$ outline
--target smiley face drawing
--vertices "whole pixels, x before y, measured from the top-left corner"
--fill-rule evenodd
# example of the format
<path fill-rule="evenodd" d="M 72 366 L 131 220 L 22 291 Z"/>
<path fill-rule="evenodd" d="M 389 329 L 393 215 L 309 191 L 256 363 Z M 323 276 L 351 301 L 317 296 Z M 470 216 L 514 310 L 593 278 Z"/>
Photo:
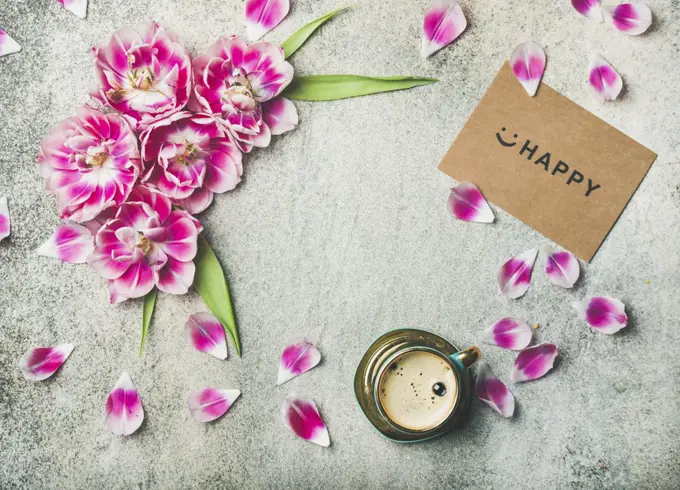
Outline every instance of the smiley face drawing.
<path fill-rule="evenodd" d="M 502 138 L 501 134 L 497 132 L 496 137 L 498 141 L 502 146 L 507 147 L 511 147 L 516 145 L 517 143 L 516 141 L 512 142 L 507 142 Z M 513 134 L 513 138 L 515 139 L 519 136 L 517 134 Z M 504 126 L 501 130 L 503 132 L 507 131 L 505 127 Z"/>

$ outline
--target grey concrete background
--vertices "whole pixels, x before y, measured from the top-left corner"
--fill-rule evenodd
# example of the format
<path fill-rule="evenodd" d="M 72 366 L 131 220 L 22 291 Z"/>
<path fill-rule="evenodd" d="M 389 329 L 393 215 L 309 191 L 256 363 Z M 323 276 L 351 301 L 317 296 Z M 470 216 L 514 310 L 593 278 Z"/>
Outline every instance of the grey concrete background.
<path fill-rule="evenodd" d="M 68 266 L 34 253 L 58 223 L 54 200 L 44 192 L 34 161 L 38 143 L 52 125 L 75 112 L 94 77 L 88 48 L 119 26 L 152 17 L 177 34 L 195 56 L 223 33 L 243 33 L 241 0 L 91 1 L 87 21 L 82 21 L 48 0 L 0 0 L 1 24 L 23 47 L 22 53 L 0 59 L 0 195 L 8 195 L 13 224 L 12 237 L 0 244 L 0 488 L 594 488 L 669 489 L 680 487 L 680 303 L 680 133 L 678 129 L 679 5 L 675 0 L 649 1 L 656 17 L 651 31 L 641 37 L 628 37 L 578 16 L 568 1 L 509 2 L 460 0 L 470 25 L 459 41 L 424 62 L 419 56 L 421 21 L 428 0 L 363 2 L 325 27 L 292 60 L 298 73 L 412 74 L 439 77 L 441 83 L 409 91 L 327 103 L 298 103 L 300 128 L 247 157 L 245 181 L 236 191 L 218 198 L 201 220 L 228 272 L 243 343 L 243 357 L 222 362 L 191 350 L 180 335 L 186 316 L 204 308 L 194 291 L 182 297 L 160 296 L 146 354 L 139 360 L 140 301 L 109 307 L 103 280 L 85 266 Z M 584 266 L 583 279 L 574 291 L 558 290 L 538 272 L 526 297 L 509 303 L 497 295 L 494 277 L 499 265 L 512 255 L 547 242 L 542 236 L 496 207 L 497 223 L 491 226 L 455 223 L 445 210 L 451 180 L 434 169 L 514 45 L 531 38 L 543 45 L 549 59 L 544 81 L 658 153 L 659 157 L 594 261 Z M 480 331 L 505 314 L 541 324 L 535 338 L 557 343 L 562 357 L 554 372 L 539 381 L 511 387 L 519 404 L 515 418 L 505 421 L 475 399 L 469 424 L 449 436 L 420 445 L 398 446 L 375 433 L 356 405 L 351 383 L 356 363 L 375 337 L 393 327 L 420 325 L 464 345 L 478 342 Z M 142 396 L 147 418 L 140 432 L 129 438 L 114 437 L 102 423 L 105 398 L 123 369 L 130 372 Z M 279 406 L 290 391 L 315 399 L 328 425 L 333 445 L 327 450 L 294 438 L 280 422 Z M 613 337 L 592 332 L 574 317 L 569 302 L 597 293 L 617 296 L 627 303 L 632 325 Z M 16 363 L 29 346 L 75 342 L 78 347 L 52 381 L 33 384 L 23 380 Z M 241 389 L 244 394 L 224 419 L 206 426 L 189 419 L 185 394 L 206 384 Z M 276 388 L 277 358 L 285 341 L 304 335 L 318 344 L 324 358 L 318 369 Z M 621 101 L 598 105 L 587 91 L 587 60 L 596 49 L 622 73 L 626 89 Z M 267 39 L 279 43 L 302 24 L 344 4 L 335 0 L 293 0 L 290 16 Z M 502 379 L 508 380 L 514 354 L 486 347 L 483 354 Z"/>

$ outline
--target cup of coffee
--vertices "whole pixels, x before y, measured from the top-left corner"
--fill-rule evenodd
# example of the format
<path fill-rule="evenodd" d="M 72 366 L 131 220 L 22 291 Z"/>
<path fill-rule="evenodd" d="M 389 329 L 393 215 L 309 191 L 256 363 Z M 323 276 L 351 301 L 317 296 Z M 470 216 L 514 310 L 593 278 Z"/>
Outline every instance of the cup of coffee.
<path fill-rule="evenodd" d="M 387 333 L 376 340 L 364 355 L 356 371 L 354 383 L 355 393 L 359 404 L 368 419 L 379 432 L 388 438 L 398 442 L 414 442 L 428 439 L 447 433 L 463 420 L 469 408 L 472 390 L 468 368 L 480 357 L 480 351 L 476 346 L 461 350 L 443 338 L 426 331 L 414 329 L 399 329 Z"/>

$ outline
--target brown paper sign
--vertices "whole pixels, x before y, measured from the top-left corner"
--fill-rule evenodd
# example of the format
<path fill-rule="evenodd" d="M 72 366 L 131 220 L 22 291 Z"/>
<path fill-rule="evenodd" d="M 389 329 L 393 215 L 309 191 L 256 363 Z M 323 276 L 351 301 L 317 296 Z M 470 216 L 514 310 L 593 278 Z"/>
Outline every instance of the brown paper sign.
<path fill-rule="evenodd" d="M 505 63 L 440 164 L 439 169 L 459 181 L 468 181 L 477 185 L 487 199 L 583 259 L 590 261 L 616 221 L 655 159 L 654 153 L 543 83 L 534 97 L 530 97 L 515 78 L 508 63 Z"/>

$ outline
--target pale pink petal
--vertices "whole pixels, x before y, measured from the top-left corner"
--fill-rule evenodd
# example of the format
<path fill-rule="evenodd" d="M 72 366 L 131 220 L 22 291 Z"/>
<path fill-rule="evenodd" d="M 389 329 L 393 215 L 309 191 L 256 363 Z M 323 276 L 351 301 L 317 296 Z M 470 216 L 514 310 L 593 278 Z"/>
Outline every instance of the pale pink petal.
<path fill-rule="evenodd" d="M 532 327 L 527 323 L 516 318 L 507 317 L 498 321 L 488 330 L 483 335 L 482 340 L 486 343 L 510 350 L 521 350 L 527 347 L 531 341 L 533 333 Z"/>
<path fill-rule="evenodd" d="M 326 426 L 321 417 L 314 401 L 310 400 L 291 394 L 285 400 L 282 407 L 282 413 L 283 421 L 287 428 L 301 438 L 322 446 L 327 447 L 331 444 Z"/>
<path fill-rule="evenodd" d="M 425 15 L 423 23 L 423 35 L 421 47 L 421 57 L 426 58 L 455 40 L 465 29 L 467 25 L 467 21 L 463 12 L 460 6 L 456 0 L 433 0 Z"/>
<path fill-rule="evenodd" d="M 515 406 L 515 400 L 513 395 L 508 388 L 492 371 L 486 362 L 482 361 L 478 361 L 475 383 L 475 393 L 479 399 L 506 418 L 512 417 Z"/>
<path fill-rule="evenodd" d="M 487 223 L 492 223 L 494 220 L 494 215 L 491 209 L 483 195 L 475 185 L 468 182 L 462 182 L 452 188 L 448 200 L 448 209 L 452 216 L 460 220 Z"/>
<path fill-rule="evenodd" d="M 622 3 L 624 4 L 615 5 L 601 6 L 605 16 L 613 25 L 618 30 L 623 33 L 630 35 L 638 35 L 644 33 L 650 26 L 652 22 L 652 13 L 649 7 L 642 3 Z"/>
<path fill-rule="evenodd" d="M 519 44 L 513 51 L 510 58 L 510 64 L 514 74 L 529 95 L 533 97 L 536 93 L 545 69 L 546 63 L 546 59 L 544 51 L 539 45 L 531 41 Z"/>
<path fill-rule="evenodd" d="M 144 418 L 144 413 L 140 397 L 128 373 L 124 372 L 109 395 L 106 405 L 106 416 L 105 421 L 107 425 L 114 434 L 126 436 L 131 434 L 138 430 L 142 423 Z"/>
<path fill-rule="evenodd" d="M 73 13 L 80 18 L 85 19 L 87 11 L 87 0 L 57 0 L 57 2 L 65 8 Z"/>
<path fill-rule="evenodd" d="M 4 195 L 0 199 L 0 241 L 9 236 L 10 234 L 10 218 L 7 199 Z"/>
<path fill-rule="evenodd" d="M 606 334 L 613 334 L 627 326 L 628 318 L 625 312 L 625 305 L 620 300 L 606 296 L 594 297 L 572 303 L 573 308 L 577 311 L 580 317 L 593 329 Z"/>
<path fill-rule="evenodd" d="M 226 413 L 241 394 L 240 390 L 230 389 L 222 389 L 209 387 L 197 391 L 190 394 L 188 398 L 188 405 L 192 416 L 196 421 L 203 422 L 209 422 L 217 419 Z"/>
<path fill-rule="evenodd" d="M 39 255 L 58 259 L 64 262 L 73 263 L 85 263 L 89 254 L 94 251 L 94 243 L 93 238 L 89 230 L 84 226 L 73 224 L 60 224 L 51 237 L 42 245 L 36 250 Z"/>
<path fill-rule="evenodd" d="M 621 91 L 623 86 L 622 78 L 607 61 L 597 54 L 592 53 L 589 64 L 589 85 L 593 94 L 598 100 L 602 102 L 615 100 Z"/>
<path fill-rule="evenodd" d="M 516 299 L 524 295 L 528 289 L 531 281 L 533 266 L 538 252 L 537 249 L 531 249 L 510 259 L 502 265 L 498 273 L 497 278 L 499 289 L 501 294 L 511 299 Z"/>
<path fill-rule="evenodd" d="M 71 344 L 65 344 L 54 347 L 41 347 L 29 349 L 22 357 L 20 361 L 20 368 L 25 378 L 31 381 L 40 381 L 51 377 L 65 361 L 69 356 L 75 347 Z"/>
<path fill-rule="evenodd" d="M 545 267 L 545 271 L 548 278 L 553 284 L 566 288 L 572 288 L 578 279 L 580 272 L 580 267 L 577 259 L 569 252 L 551 247 L 546 247 L 544 251 L 546 254 Z"/>
<path fill-rule="evenodd" d="M 515 360 L 511 377 L 512 382 L 521 382 L 535 380 L 547 374 L 553 367 L 555 359 L 558 355 L 558 351 L 555 345 L 550 343 L 545 343 L 527 348 L 520 352 Z"/>
<path fill-rule="evenodd" d="M 218 319 L 210 313 L 204 312 L 191 314 L 185 325 L 184 330 L 184 336 L 188 343 L 194 347 L 198 351 L 210 354 L 220 359 L 224 360 L 228 357 L 226 338 L 224 328 Z"/>
<path fill-rule="evenodd" d="M 262 104 L 263 116 L 263 120 L 268 125 L 272 135 L 280 135 L 295 128 L 298 124 L 298 114 L 295 105 L 289 100 L 284 97 L 279 96 Z"/>
<path fill-rule="evenodd" d="M 601 8 L 600 4 L 600 0 L 571 0 L 572 6 L 582 15 L 589 19 L 599 23 L 603 22 L 603 17 Z"/>
<path fill-rule="evenodd" d="M 21 49 L 20 45 L 1 28 L 0 29 L 0 57 L 11 54 L 19 52 Z"/>
<path fill-rule="evenodd" d="M 247 29 L 247 35 L 251 42 L 259 39 L 279 24 L 285 18 L 289 11 L 290 5 L 289 0 L 246 0 L 245 9 L 245 17 Z"/>
<path fill-rule="evenodd" d="M 281 385 L 291 379 L 308 371 L 317 365 L 321 361 L 321 356 L 317 348 L 311 342 L 304 340 L 300 340 L 287 345 L 283 350 L 280 360 L 277 385 Z"/>

